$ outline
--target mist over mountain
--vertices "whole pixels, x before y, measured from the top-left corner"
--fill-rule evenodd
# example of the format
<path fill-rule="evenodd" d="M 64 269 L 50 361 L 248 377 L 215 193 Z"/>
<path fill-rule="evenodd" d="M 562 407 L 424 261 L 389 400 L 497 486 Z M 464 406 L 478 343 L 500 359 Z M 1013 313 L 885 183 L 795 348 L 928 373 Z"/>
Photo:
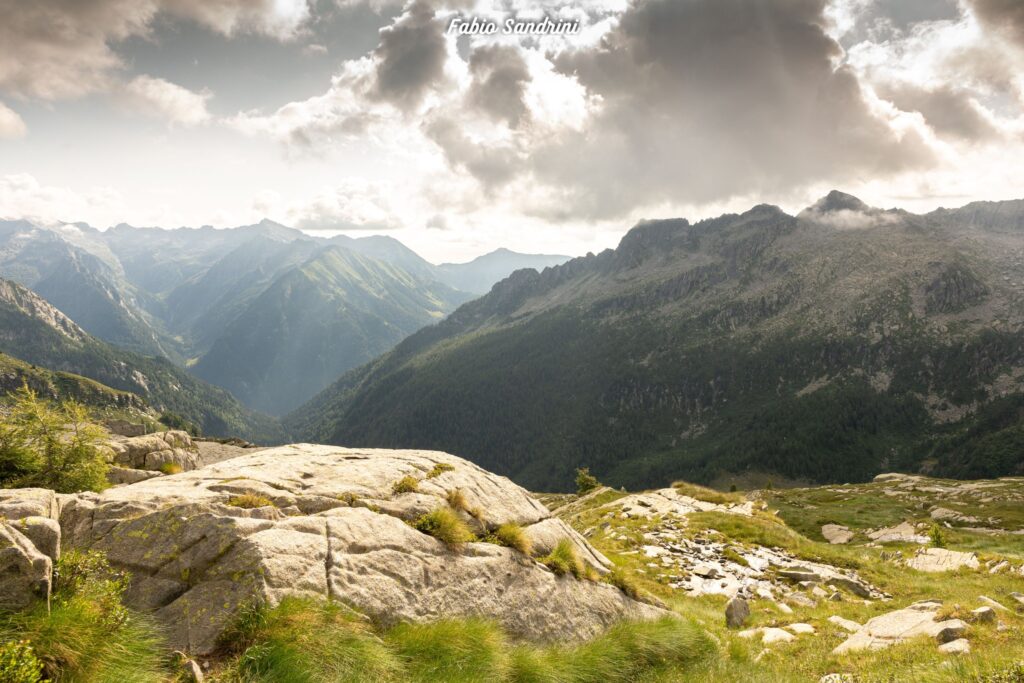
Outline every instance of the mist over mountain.
<path fill-rule="evenodd" d="M 279 414 L 299 406 L 348 369 L 366 363 L 424 325 L 435 322 L 518 267 L 543 266 L 562 257 L 514 255 L 462 265 L 433 266 L 393 237 L 383 236 L 325 238 L 308 234 L 265 219 L 257 224 L 230 229 L 138 228 L 122 224 L 102 232 L 84 224 L 39 226 L 26 221 L 0 221 L 0 274 L 39 293 L 92 335 L 121 348 L 147 356 L 165 358 L 230 391 L 251 408 Z"/>
<path fill-rule="evenodd" d="M 720 482 L 728 477 L 760 475 L 819 481 L 861 481 L 889 468 L 977 478 L 1022 472 L 1024 436 L 1024 201 L 977 203 L 923 215 L 868 207 L 855 198 L 835 191 L 795 217 L 769 205 L 692 224 L 682 219 L 641 222 L 615 248 L 539 272 L 521 270 L 499 283 L 486 296 L 463 305 L 442 322 L 413 335 L 383 357 L 348 374 L 285 421 L 301 438 L 353 445 L 436 448 L 463 454 L 534 489 L 567 488 L 574 468 L 585 465 L 614 486 L 661 484 L 676 478 Z"/>

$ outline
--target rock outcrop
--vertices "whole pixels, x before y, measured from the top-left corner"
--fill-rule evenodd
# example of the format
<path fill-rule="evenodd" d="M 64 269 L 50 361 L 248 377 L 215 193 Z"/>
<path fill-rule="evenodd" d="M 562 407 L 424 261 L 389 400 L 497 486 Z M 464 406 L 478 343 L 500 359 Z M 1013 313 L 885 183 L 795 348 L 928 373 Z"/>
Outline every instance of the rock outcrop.
<path fill-rule="evenodd" d="M 97 493 L 56 496 L 50 492 L 31 494 L 59 515 L 63 548 L 89 548 L 104 551 L 112 565 L 133 575 L 126 602 L 135 609 L 150 611 L 164 624 L 171 646 L 197 654 L 210 653 L 222 632 L 249 603 L 274 603 L 287 595 L 332 599 L 351 605 L 381 623 L 480 615 L 497 620 L 513 635 L 536 640 L 589 638 L 619 619 L 656 617 L 664 611 L 634 600 L 608 584 L 555 575 L 543 565 L 513 549 L 478 541 L 454 549 L 410 525 L 421 515 L 453 502 L 480 537 L 506 523 L 521 524 L 539 551 L 568 537 L 582 559 L 601 573 L 609 561 L 520 487 L 459 458 L 441 452 L 356 449 L 309 445 L 294 445 L 262 451 L 180 474 L 159 477 Z M 414 490 L 396 494 L 395 483 L 409 476 L 418 482 Z M 9 547 L 25 545 L 15 536 Z"/>
<path fill-rule="evenodd" d="M 833 654 L 843 654 L 864 650 L 877 650 L 920 636 L 927 636 L 933 638 L 940 644 L 956 640 L 963 634 L 967 627 L 966 623 L 958 619 L 940 620 L 935 619 L 943 604 L 938 601 L 922 601 L 901 609 L 870 619 L 847 639 L 833 650 Z"/>
<path fill-rule="evenodd" d="M 929 572 L 940 572 L 957 570 L 961 568 L 978 569 L 980 565 L 976 555 L 972 553 L 949 550 L 941 548 L 927 548 L 919 551 L 906 562 L 907 566 L 920 571 Z"/>
<path fill-rule="evenodd" d="M 188 471 L 196 468 L 199 462 L 198 451 L 187 432 L 176 430 L 171 430 L 134 437 L 115 437 L 106 444 L 113 453 L 112 459 L 115 465 L 140 470 L 158 471 L 162 468 L 172 467 L 179 471 Z"/>

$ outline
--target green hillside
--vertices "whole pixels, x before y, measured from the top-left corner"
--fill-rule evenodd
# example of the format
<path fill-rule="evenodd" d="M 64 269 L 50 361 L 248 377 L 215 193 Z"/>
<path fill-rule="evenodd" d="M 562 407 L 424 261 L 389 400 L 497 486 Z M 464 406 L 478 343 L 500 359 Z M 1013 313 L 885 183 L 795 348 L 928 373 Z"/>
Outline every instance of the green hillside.
<path fill-rule="evenodd" d="M 1021 202 L 979 206 L 921 216 L 871 209 L 850 196 L 834 193 L 797 217 L 768 206 L 693 224 L 681 219 L 640 224 L 616 248 L 538 273 L 523 270 L 495 286 L 491 293 L 460 308 L 442 323 L 415 334 L 386 356 L 345 376 L 286 421 L 302 438 L 343 444 L 435 448 L 461 454 L 535 489 L 567 489 L 576 466 L 588 466 L 610 484 L 641 487 L 683 478 L 706 482 L 738 477 L 860 482 L 885 469 L 923 470 L 947 475 L 982 477 L 1020 472 L 1024 458 L 1021 441 L 1024 406 L 1024 232 L 1020 227 Z"/>
<path fill-rule="evenodd" d="M 204 434 L 219 436 L 238 436 L 256 442 L 277 443 L 287 439 L 285 433 L 274 419 L 246 409 L 224 390 L 207 384 L 162 358 L 148 358 L 112 347 L 88 335 L 59 311 L 28 290 L 6 280 L 0 280 L 0 351 L 59 373 L 74 373 L 121 391 L 134 393 L 143 398 L 155 411 L 176 413 L 200 427 Z"/>

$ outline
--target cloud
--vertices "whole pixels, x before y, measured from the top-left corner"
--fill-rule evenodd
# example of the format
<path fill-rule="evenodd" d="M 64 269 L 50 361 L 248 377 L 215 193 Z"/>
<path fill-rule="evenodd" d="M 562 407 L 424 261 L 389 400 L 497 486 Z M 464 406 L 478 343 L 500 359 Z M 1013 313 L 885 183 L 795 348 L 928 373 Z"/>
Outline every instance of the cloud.
<path fill-rule="evenodd" d="M 376 79 L 373 95 L 406 110 L 414 109 L 422 100 L 427 91 L 444 76 L 444 69 L 448 54 L 447 41 L 443 34 L 443 24 L 435 18 L 435 12 L 430 3 L 423 0 L 414 0 L 394 23 L 382 29 L 380 43 L 374 52 L 376 63 Z"/>
<path fill-rule="evenodd" d="M 34 0 L 30 2 L 0 2 L 0 89 L 17 97 L 50 100 L 80 96 L 113 88 L 127 66 L 112 46 L 133 36 L 149 37 L 155 17 L 162 14 L 192 21 L 227 36 L 244 33 L 265 35 L 285 41 L 298 34 L 310 17 L 305 0 Z"/>
<path fill-rule="evenodd" d="M 212 95 L 209 91 L 197 93 L 163 79 L 142 75 L 131 80 L 124 88 L 124 95 L 129 106 L 143 113 L 163 118 L 171 122 L 186 125 L 197 125 L 209 121 L 211 117 L 205 104 Z"/>
<path fill-rule="evenodd" d="M 394 212 L 390 198 L 396 193 L 396 188 L 358 179 L 349 179 L 329 188 L 322 190 L 309 201 L 292 203 L 286 210 L 287 220 L 297 228 L 308 231 L 365 230 L 384 231 L 398 228 L 402 224 Z"/>
<path fill-rule="evenodd" d="M 23 137 L 27 132 L 27 127 L 19 114 L 0 102 L 0 139 L 6 139 Z"/>
<path fill-rule="evenodd" d="M 912 83 L 882 84 L 878 87 L 879 94 L 902 110 L 920 112 L 928 123 L 938 134 L 966 141 L 986 141 L 1000 136 L 1001 132 L 990 114 L 977 100 L 971 92 L 951 84 L 945 84 L 932 88 L 921 87 Z"/>
<path fill-rule="evenodd" d="M 1003 34 L 1015 41 L 1020 47 L 1024 48 L 1024 4 L 1018 0 L 969 0 L 969 4 L 980 20 L 993 30 Z"/>
<path fill-rule="evenodd" d="M 27 174 L 0 175 L 0 217 L 8 219 L 27 219 L 40 224 L 52 224 L 64 221 L 78 220 L 80 216 L 102 214 L 123 216 L 125 211 L 124 199 L 118 192 L 109 188 L 95 187 L 80 191 L 67 188 L 42 185 L 34 176 Z"/>
<path fill-rule="evenodd" d="M 512 45 L 485 45 L 474 50 L 470 56 L 469 68 L 474 80 L 467 95 L 470 106 L 475 106 L 497 119 L 504 120 L 513 128 L 517 127 L 522 119 L 528 115 L 528 108 L 523 99 L 531 76 L 523 53 Z"/>

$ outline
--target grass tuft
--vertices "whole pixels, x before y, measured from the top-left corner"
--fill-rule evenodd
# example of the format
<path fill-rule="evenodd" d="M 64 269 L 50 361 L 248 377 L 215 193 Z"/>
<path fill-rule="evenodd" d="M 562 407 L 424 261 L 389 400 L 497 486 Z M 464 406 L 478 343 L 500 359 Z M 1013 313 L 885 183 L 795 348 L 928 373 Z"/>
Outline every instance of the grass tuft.
<path fill-rule="evenodd" d="M 583 562 L 579 556 L 573 543 L 568 539 L 561 539 L 548 555 L 538 560 L 552 570 L 555 574 L 560 576 L 570 574 L 577 578 L 584 578 L 586 570 Z"/>
<path fill-rule="evenodd" d="M 407 475 L 394 483 L 392 487 L 393 494 L 399 494 L 415 492 L 418 490 L 419 480 L 411 476 Z"/>
<path fill-rule="evenodd" d="M 446 463 L 436 463 L 431 470 L 427 473 L 426 478 L 430 479 L 438 477 L 445 472 L 452 471 L 455 469 L 453 465 Z"/>
<path fill-rule="evenodd" d="M 495 531 L 493 535 L 498 544 L 507 547 L 514 549 L 528 556 L 532 556 L 532 544 L 528 536 L 522 527 L 517 524 L 511 523 L 500 525 Z"/>
<path fill-rule="evenodd" d="M 468 506 L 467 500 L 461 489 L 455 488 L 446 492 L 446 499 L 450 507 L 456 510 L 467 510 Z"/>
<path fill-rule="evenodd" d="M 461 683 L 467 681 L 507 681 L 509 666 L 505 636 L 497 626 L 483 619 L 439 621 L 431 624 L 402 624 L 395 628 L 385 637 L 406 664 L 409 678 L 414 682 Z"/>
<path fill-rule="evenodd" d="M 274 503 L 269 499 L 263 496 L 249 493 L 250 494 L 241 494 L 228 499 L 227 504 L 231 506 L 247 509 L 253 509 L 270 506 L 273 507 Z"/>
<path fill-rule="evenodd" d="M 451 547 L 459 547 L 466 543 L 473 541 L 475 537 L 464 521 L 450 508 L 442 507 L 420 517 L 413 526 L 418 530 L 434 537 Z"/>
<path fill-rule="evenodd" d="M 738 492 L 731 492 L 727 493 L 683 481 L 676 481 L 671 486 L 680 494 L 702 501 L 722 505 L 738 503 L 742 503 L 745 499 L 743 494 Z"/>
<path fill-rule="evenodd" d="M 165 462 L 158 468 L 160 472 L 166 475 L 172 475 L 177 474 L 183 472 L 183 468 L 180 464 L 172 462 Z"/>

